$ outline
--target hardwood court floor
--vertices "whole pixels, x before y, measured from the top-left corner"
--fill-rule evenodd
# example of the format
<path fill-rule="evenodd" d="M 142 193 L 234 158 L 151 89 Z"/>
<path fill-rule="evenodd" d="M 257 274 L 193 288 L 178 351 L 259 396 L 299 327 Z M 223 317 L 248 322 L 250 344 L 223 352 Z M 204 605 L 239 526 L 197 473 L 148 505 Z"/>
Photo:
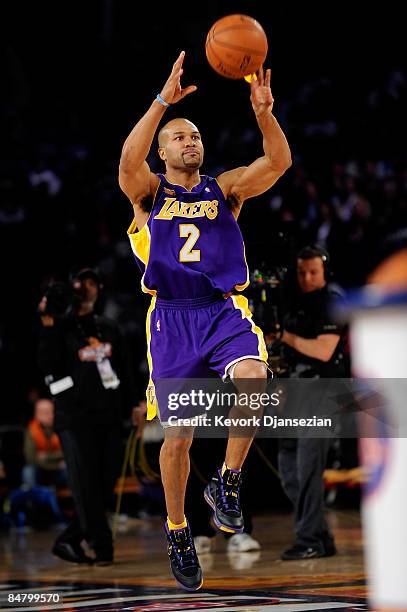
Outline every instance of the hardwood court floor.
<path fill-rule="evenodd" d="M 205 578 L 203 588 L 199 593 L 187 594 L 179 590 L 171 577 L 166 553 L 161 520 L 157 518 L 142 521 L 131 519 L 117 537 L 115 565 L 105 568 L 73 565 L 54 558 L 49 553 L 56 531 L 2 534 L 0 542 L 0 610 L 10 609 L 6 595 L 10 593 L 60 593 L 63 597 L 63 605 L 59 604 L 59 609 L 88 611 L 117 610 L 225 610 L 258 611 L 278 608 L 282 610 L 367 610 L 359 513 L 352 511 L 330 511 L 328 518 L 334 531 L 339 553 L 334 557 L 295 562 L 280 561 L 279 554 L 292 543 L 292 524 L 290 515 L 272 515 L 255 518 L 253 535 L 262 543 L 262 550 L 250 553 L 227 553 L 225 540 L 221 534 L 215 538 L 213 552 L 200 556 Z M 23 610 L 57 609 L 53 604 L 32 605 L 20 603 L 15 609 Z"/>

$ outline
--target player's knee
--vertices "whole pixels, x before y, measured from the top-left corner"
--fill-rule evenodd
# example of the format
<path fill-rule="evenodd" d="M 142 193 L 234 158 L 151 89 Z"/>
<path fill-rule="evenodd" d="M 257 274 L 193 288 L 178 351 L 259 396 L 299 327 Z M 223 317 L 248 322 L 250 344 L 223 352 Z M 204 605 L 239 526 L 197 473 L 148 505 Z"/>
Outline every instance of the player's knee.
<path fill-rule="evenodd" d="M 266 366 L 263 362 L 252 359 L 247 359 L 237 363 L 234 374 L 234 380 L 239 379 L 267 379 L 267 370 Z"/>
<path fill-rule="evenodd" d="M 177 436 L 174 431 L 169 433 L 165 432 L 165 437 L 162 449 L 163 452 L 170 455 L 177 455 L 184 454 L 188 453 L 192 443 L 192 436 L 188 435 L 188 432 L 178 432 Z"/>

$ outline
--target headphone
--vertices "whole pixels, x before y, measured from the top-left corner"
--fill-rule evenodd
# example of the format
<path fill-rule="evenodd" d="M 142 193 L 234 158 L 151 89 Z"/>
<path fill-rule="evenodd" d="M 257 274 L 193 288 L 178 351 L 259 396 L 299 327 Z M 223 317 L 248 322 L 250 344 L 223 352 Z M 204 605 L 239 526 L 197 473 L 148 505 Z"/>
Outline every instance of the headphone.
<path fill-rule="evenodd" d="M 305 260 L 314 258 L 319 257 L 322 261 L 324 269 L 324 278 L 327 282 L 332 276 L 332 271 L 330 265 L 330 256 L 328 252 L 325 248 L 320 245 L 313 243 L 301 249 L 297 255 L 297 259 L 303 259 Z"/>

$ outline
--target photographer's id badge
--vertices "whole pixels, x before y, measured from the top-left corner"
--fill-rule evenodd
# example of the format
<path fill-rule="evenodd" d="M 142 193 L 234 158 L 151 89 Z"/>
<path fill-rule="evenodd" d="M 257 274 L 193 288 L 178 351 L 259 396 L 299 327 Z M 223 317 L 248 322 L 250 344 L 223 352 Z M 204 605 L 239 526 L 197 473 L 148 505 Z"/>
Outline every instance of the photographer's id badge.
<path fill-rule="evenodd" d="M 115 389 L 119 387 L 120 381 L 112 367 L 109 359 L 105 357 L 105 358 L 96 361 L 97 368 L 103 385 L 105 389 Z"/>
<path fill-rule="evenodd" d="M 78 356 L 81 361 L 88 361 L 95 362 L 104 388 L 107 389 L 115 389 L 119 387 L 120 381 L 112 367 L 109 357 L 112 355 L 112 348 L 110 343 L 102 343 L 96 338 L 92 337 L 88 339 L 89 344 L 79 350 Z"/>

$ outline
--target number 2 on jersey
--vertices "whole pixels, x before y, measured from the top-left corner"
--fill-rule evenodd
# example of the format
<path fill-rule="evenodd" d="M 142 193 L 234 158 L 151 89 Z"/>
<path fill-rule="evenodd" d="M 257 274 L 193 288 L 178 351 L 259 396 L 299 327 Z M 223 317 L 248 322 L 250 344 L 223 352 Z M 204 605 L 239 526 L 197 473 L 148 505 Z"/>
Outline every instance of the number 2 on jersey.
<path fill-rule="evenodd" d="M 179 224 L 179 233 L 181 238 L 187 238 L 187 239 L 184 245 L 180 250 L 179 259 L 180 262 L 196 262 L 200 261 L 200 249 L 192 249 L 200 236 L 200 232 L 198 228 L 193 224 Z"/>

